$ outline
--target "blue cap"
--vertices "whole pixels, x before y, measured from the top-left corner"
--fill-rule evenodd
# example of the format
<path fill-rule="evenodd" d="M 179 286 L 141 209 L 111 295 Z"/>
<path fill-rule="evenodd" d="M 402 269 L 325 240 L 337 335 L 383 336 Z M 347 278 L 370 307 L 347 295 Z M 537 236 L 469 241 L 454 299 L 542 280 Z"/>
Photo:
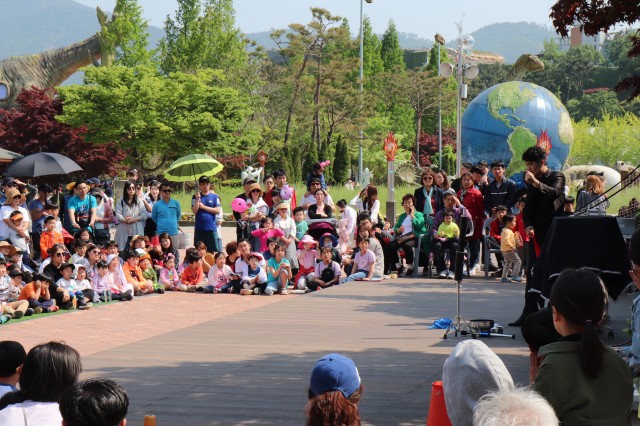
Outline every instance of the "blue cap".
<path fill-rule="evenodd" d="M 359 374 L 354 362 L 349 358 L 336 353 L 325 355 L 325 356 L 318 360 L 311 374 L 310 383 L 310 390 L 314 395 L 318 395 L 332 391 L 340 391 L 347 398 L 353 394 L 360 386 L 361 382 Z"/>

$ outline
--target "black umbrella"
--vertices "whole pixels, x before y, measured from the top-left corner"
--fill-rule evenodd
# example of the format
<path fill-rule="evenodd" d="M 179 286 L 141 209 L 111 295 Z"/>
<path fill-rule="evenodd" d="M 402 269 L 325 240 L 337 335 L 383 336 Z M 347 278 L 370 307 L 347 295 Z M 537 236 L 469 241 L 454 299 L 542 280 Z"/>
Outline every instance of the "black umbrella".
<path fill-rule="evenodd" d="M 38 152 L 13 161 L 6 171 L 4 175 L 14 177 L 35 177 L 49 175 L 66 175 L 73 172 L 83 170 L 78 164 L 69 158 L 61 154 L 44 152 Z"/>

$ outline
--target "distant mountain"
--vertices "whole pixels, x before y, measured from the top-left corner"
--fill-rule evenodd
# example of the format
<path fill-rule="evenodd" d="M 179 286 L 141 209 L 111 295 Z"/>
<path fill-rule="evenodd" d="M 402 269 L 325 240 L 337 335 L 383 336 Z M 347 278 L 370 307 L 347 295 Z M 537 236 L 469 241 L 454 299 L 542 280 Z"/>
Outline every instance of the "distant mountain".
<path fill-rule="evenodd" d="M 525 53 L 540 53 L 543 49 L 543 41 L 559 37 L 553 30 L 538 24 L 525 22 L 511 23 L 510 22 L 491 24 L 471 33 L 475 40 L 474 50 L 499 54 L 505 58 L 505 63 L 513 63 L 521 55 Z M 435 40 L 422 38 L 415 34 L 399 32 L 400 47 L 407 50 L 422 50 L 431 49 Z M 276 45 L 269 37 L 270 31 L 246 34 L 246 37 L 269 50 L 276 49 Z M 451 40 L 446 46 L 456 48 L 456 40 Z"/>

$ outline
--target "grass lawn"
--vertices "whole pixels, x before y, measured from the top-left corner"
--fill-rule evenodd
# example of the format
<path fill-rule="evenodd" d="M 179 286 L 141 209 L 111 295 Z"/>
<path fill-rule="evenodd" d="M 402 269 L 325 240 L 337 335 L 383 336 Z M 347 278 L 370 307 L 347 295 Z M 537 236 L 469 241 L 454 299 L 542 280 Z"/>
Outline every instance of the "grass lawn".
<path fill-rule="evenodd" d="M 68 310 L 59 309 L 58 311 L 50 313 L 35 314 L 30 316 L 24 316 L 19 319 L 12 319 L 6 323 L 1 326 L 9 325 L 25 321 L 46 317 L 58 315 L 77 311 L 72 309 Z M 102 306 L 105 306 L 112 303 L 119 303 L 119 301 L 113 301 L 105 303 L 106 302 L 94 303 L 92 309 L 98 308 Z"/>

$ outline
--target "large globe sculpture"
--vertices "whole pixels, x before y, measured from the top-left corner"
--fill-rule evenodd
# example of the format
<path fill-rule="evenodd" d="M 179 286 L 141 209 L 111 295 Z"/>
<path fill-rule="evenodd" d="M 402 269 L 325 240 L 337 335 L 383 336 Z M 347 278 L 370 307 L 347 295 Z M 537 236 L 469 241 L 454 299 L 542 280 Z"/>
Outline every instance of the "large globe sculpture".
<path fill-rule="evenodd" d="M 568 156 L 573 139 L 573 131 L 570 117 L 566 109 L 558 98 L 545 88 L 531 83 L 516 81 L 510 81 L 490 87 L 477 96 L 468 106 L 462 117 L 462 161 L 474 163 L 484 160 L 490 163 L 495 160 L 502 160 L 507 166 L 505 174 L 521 185 L 525 165 L 521 158 L 524 151 L 531 146 L 538 145 L 548 153 L 547 162 L 552 170 L 562 170 Z"/>

